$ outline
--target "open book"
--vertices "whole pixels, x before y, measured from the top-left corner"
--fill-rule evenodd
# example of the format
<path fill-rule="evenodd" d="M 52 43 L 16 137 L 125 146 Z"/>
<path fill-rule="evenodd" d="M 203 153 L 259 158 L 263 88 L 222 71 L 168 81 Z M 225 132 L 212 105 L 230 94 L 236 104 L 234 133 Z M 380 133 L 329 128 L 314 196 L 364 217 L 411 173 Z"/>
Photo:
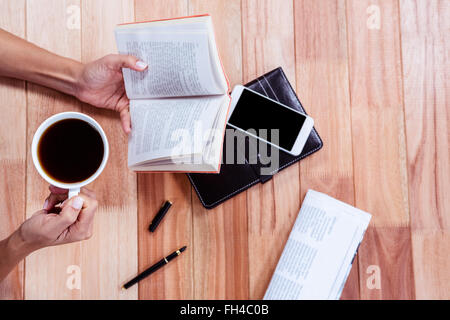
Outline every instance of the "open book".
<path fill-rule="evenodd" d="M 368 226 L 371 218 L 370 214 L 319 192 L 308 190 L 299 213 L 282 254 L 265 295 L 263 299 L 270 300 L 339 299 L 349 273 L 359 245 Z"/>
<path fill-rule="evenodd" d="M 128 69 L 123 69 L 126 94 L 130 100 L 130 107 L 132 126 L 128 149 L 128 166 L 134 171 L 159 171 L 220 172 L 222 146 L 227 116 L 231 100 L 229 93 L 229 85 L 221 64 L 215 40 L 211 17 L 207 15 L 120 25 L 114 30 L 119 53 L 133 55 L 148 64 L 148 69 L 142 73 Z"/>

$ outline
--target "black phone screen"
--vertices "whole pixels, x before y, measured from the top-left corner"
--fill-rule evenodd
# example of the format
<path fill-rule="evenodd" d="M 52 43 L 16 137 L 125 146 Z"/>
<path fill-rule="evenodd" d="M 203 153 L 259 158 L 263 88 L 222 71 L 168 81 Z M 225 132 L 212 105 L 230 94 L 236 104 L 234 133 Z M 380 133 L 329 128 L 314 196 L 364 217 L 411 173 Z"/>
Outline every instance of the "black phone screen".
<path fill-rule="evenodd" d="M 305 121 L 305 116 L 280 105 L 264 97 L 254 93 L 250 90 L 244 89 L 240 97 L 228 122 L 237 127 L 246 131 L 253 128 L 259 136 L 260 129 L 267 129 L 267 140 L 272 143 L 276 144 L 280 147 L 290 151 L 293 147 L 299 133 Z M 279 143 L 272 141 L 271 132 L 272 129 L 278 129 Z M 272 131 L 272 135 L 275 133 Z"/>

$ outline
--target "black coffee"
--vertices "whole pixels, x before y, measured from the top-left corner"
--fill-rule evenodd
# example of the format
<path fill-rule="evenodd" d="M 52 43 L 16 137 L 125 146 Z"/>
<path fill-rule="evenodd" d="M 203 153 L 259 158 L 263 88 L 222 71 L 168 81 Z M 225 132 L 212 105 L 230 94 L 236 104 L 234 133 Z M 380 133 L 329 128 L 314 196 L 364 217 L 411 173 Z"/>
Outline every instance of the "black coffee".
<path fill-rule="evenodd" d="M 98 131 L 86 122 L 78 119 L 66 119 L 57 122 L 50 126 L 43 134 L 40 139 L 37 150 L 39 161 L 46 174 L 55 180 L 64 183 L 74 183 L 84 181 L 93 175 L 101 165 L 104 153 L 104 148 L 102 138 Z"/>

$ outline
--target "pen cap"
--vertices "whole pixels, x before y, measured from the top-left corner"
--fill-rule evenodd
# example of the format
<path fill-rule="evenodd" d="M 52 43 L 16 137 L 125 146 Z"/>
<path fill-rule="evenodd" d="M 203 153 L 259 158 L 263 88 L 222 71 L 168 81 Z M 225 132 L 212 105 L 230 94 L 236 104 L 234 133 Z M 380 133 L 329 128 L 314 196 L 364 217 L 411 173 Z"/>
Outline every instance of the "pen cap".
<path fill-rule="evenodd" d="M 173 204 L 169 201 L 166 201 L 155 216 L 152 221 L 149 227 L 149 231 L 152 232 L 154 232 L 172 205 Z"/>

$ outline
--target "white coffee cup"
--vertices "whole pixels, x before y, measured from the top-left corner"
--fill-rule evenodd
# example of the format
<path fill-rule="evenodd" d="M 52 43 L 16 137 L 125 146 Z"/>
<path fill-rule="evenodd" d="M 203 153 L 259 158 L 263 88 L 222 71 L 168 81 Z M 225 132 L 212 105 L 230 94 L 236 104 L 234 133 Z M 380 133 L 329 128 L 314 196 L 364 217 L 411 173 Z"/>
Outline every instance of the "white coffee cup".
<path fill-rule="evenodd" d="M 92 118 L 84 114 L 77 112 L 65 112 L 56 114 L 45 120 L 38 128 L 33 137 L 31 148 L 32 157 L 34 165 L 39 173 L 48 183 L 57 187 L 69 190 L 69 199 L 79 194 L 81 188 L 95 180 L 105 168 L 109 154 L 109 147 L 106 135 L 100 125 Z M 52 125 L 57 122 L 66 119 L 78 119 L 84 121 L 90 125 L 100 134 L 104 148 L 103 158 L 99 167 L 95 173 L 88 178 L 80 182 L 74 183 L 64 183 L 55 180 L 47 174 L 42 167 L 38 157 L 38 148 L 39 142 L 44 132 Z"/>

